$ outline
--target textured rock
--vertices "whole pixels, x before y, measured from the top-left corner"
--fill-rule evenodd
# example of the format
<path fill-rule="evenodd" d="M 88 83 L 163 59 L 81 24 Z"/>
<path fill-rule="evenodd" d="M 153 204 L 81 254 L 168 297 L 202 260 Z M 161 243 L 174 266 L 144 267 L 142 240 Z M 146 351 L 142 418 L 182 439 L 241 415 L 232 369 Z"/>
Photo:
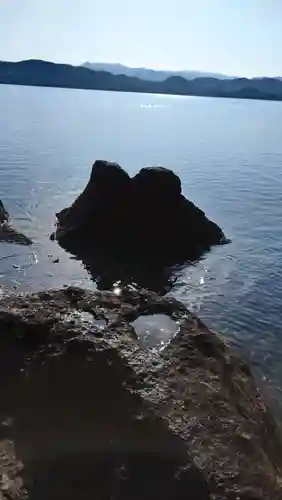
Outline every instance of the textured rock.
<path fill-rule="evenodd" d="M 1 428 L 2 439 L 11 438 L 14 442 L 18 461 L 23 461 L 25 486 L 31 499 L 85 499 L 184 500 L 282 500 L 282 457 L 281 438 L 274 420 L 254 382 L 249 366 L 229 348 L 219 336 L 211 332 L 179 302 L 144 291 L 139 293 L 125 290 L 119 295 L 108 292 L 92 292 L 69 288 L 61 291 L 45 292 L 36 295 L 8 297 L 0 302 L 0 348 L 1 420 L 11 423 Z M 178 331 L 171 343 L 161 350 L 147 349 L 137 337 L 132 326 L 134 319 L 145 314 L 167 314 L 177 323 Z"/>
<path fill-rule="evenodd" d="M 12 442 L 8 440 L 0 440 L 0 500 L 15 500 L 20 498 L 25 500 L 26 496 L 26 492 L 23 487 L 23 483 L 22 479 L 20 475 L 22 468 L 22 464 L 16 460 L 15 455 L 14 447 Z"/>
<path fill-rule="evenodd" d="M 31 245 L 32 241 L 28 237 L 12 228 L 9 223 L 9 215 L 0 199 L 0 242 L 14 243 L 22 245 Z"/>
<path fill-rule="evenodd" d="M 182 260 L 193 260 L 200 257 L 203 252 L 209 249 L 211 245 L 226 242 L 223 232 L 216 224 L 210 221 L 200 209 L 181 195 L 181 182 L 178 176 L 168 169 L 158 167 L 142 169 L 132 180 L 128 175 L 118 164 L 101 161 L 96 161 L 93 166 L 90 179 L 84 191 L 74 202 L 71 207 L 63 210 L 57 214 L 58 223 L 56 233 L 51 237 L 57 240 L 62 246 L 82 259 L 86 249 L 90 248 L 92 242 L 95 247 L 103 246 L 111 249 L 112 253 L 119 251 L 128 252 L 142 258 L 146 256 L 157 256 L 164 259 L 168 262 L 176 263 Z M 95 251 L 92 246 L 91 254 Z"/>

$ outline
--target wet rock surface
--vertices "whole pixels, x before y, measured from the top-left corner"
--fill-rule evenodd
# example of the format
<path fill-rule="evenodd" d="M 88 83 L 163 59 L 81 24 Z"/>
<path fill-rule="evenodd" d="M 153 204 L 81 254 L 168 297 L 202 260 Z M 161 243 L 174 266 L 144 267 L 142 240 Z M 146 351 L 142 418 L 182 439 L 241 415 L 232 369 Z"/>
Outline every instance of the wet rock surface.
<path fill-rule="evenodd" d="M 21 245 L 31 245 L 32 243 L 31 239 L 16 230 L 10 225 L 9 220 L 10 217 L 4 206 L 2 201 L 0 199 L 0 242 L 14 243 Z"/>
<path fill-rule="evenodd" d="M 116 252 L 140 261 L 157 258 L 163 259 L 167 263 L 176 263 L 186 260 L 196 260 L 213 245 L 220 244 L 227 241 L 222 230 L 214 222 L 210 221 L 202 211 L 182 195 L 180 178 L 173 171 L 160 167 L 142 168 L 138 174 L 132 178 L 117 164 L 99 160 L 94 163 L 88 184 L 71 206 L 57 213 L 57 229 L 52 238 L 91 267 L 95 268 L 95 257 L 89 258 L 90 255 L 104 253 L 104 249 L 110 249 L 112 254 Z"/>
<path fill-rule="evenodd" d="M 211 332 L 180 303 L 172 299 L 164 299 L 153 293 L 124 290 L 118 295 L 108 292 L 91 292 L 73 288 L 26 296 L 10 296 L 0 302 L 0 347 L 1 421 L 0 474 L 2 478 L 0 498 L 14 499 L 12 491 L 17 491 L 17 498 L 42 499 L 152 500 L 158 498 L 166 500 L 235 500 L 282 499 L 281 473 L 282 469 L 281 437 L 275 422 L 254 382 L 249 366 L 229 348 L 219 336 Z M 161 350 L 144 348 L 131 323 L 141 316 L 159 314 L 169 316 L 178 326 L 177 332 L 168 346 Z M 8 443 L 15 448 L 9 454 L 12 468 L 2 461 L 2 450 Z"/>

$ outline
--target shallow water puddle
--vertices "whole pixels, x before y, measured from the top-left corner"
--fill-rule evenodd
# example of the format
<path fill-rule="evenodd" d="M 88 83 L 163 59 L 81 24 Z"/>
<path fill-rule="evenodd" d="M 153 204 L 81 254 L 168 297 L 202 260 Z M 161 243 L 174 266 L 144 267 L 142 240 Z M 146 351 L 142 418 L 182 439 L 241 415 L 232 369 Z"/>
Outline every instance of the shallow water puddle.
<path fill-rule="evenodd" d="M 136 320 L 131 323 L 141 343 L 145 346 L 151 348 L 163 348 L 173 337 L 177 333 L 179 329 L 179 325 L 177 321 L 172 320 L 170 316 L 163 314 L 152 314 L 150 315 L 143 315 L 139 316 Z"/>

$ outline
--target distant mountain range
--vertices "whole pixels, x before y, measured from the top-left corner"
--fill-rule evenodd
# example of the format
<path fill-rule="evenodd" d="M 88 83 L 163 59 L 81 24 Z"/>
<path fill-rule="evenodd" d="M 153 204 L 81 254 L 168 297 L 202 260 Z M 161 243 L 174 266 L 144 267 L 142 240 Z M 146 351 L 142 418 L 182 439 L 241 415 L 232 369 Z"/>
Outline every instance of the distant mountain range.
<path fill-rule="evenodd" d="M 201 77 L 211 77 L 219 79 L 231 79 L 235 77 L 233 77 L 218 73 L 212 73 L 196 71 L 180 70 L 181 71 L 158 70 L 150 69 L 141 67 L 139 68 L 134 68 L 123 65 L 119 63 L 98 63 L 100 62 L 93 63 L 89 62 L 85 62 L 81 66 L 96 71 L 107 71 L 115 75 L 119 75 L 122 74 L 127 76 L 134 77 L 144 80 L 157 81 L 163 81 L 170 77 L 175 76 L 180 76 L 186 80 L 190 80 Z"/>
<path fill-rule="evenodd" d="M 98 71 L 82 66 L 77 67 L 66 64 L 60 64 L 39 60 L 28 60 L 19 62 L 0 62 L 0 84 L 6 84 L 40 86 L 116 91 L 148 93 L 173 94 L 199 96 L 244 98 L 282 101 L 282 81 L 278 78 L 257 78 L 253 79 L 241 78 L 233 78 L 197 77 L 189 80 L 177 75 L 170 76 L 164 80 L 148 80 L 122 74 L 114 74 L 108 71 Z"/>

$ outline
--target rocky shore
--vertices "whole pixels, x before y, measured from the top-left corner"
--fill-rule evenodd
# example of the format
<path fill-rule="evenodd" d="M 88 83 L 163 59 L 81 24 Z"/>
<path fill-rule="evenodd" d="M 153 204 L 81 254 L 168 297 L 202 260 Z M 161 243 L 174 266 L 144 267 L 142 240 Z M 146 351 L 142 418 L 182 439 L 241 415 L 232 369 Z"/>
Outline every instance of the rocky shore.
<path fill-rule="evenodd" d="M 254 381 L 250 368 L 217 334 L 211 332 L 179 302 L 145 291 L 122 290 L 119 295 L 111 292 L 90 292 L 76 287 L 30 295 L 11 295 L 0 301 L 0 367 L 1 377 L 0 500 L 31 499 L 85 499 L 184 500 L 282 500 L 282 457 L 281 437 L 275 421 Z M 136 318 L 158 314 L 167 315 L 175 325 L 175 334 L 171 342 L 159 349 L 148 349 L 134 329 Z"/>
<path fill-rule="evenodd" d="M 0 299 L 0 500 L 157 500 L 282 500 L 282 440 L 278 426 L 254 380 L 250 368 L 219 335 L 212 332 L 180 303 L 142 288 L 142 279 L 152 289 L 149 277 L 155 273 L 165 282 L 161 288 L 165 294 L 170 266 L 183 262 L 194 262 L 213 246 L 228 242 L 222 229 L 207 217 L 203 211 L 183 196 L 179 177 L 169 170 L 161 168 L 145 168 L 132 178 L 117 164 L 96 160 L 88 184 L 72 205 L 57 213 L 57 228 L 52 238 L 82 261 L 101 289 L 110 288 L 116 279 L 120 284 L 115 293 L 106 290 L 93 292 L 71 287 L 27 295 L 8 295 Z M 30 239 L 10 227 L 8 212 L 0 201 L 0 241 L 31 245 Z M 152 347 L 149 336 L 161 339 L 159 345 Z M 162 320 L 169 326 L 165 337 Z M 154 333 L 150 332 L 150 321 L 154 323 Z M 129 286 L 135 280 L 138 287 Z"/>
<path fill-rule="evenodd" d="M 32 240 L 25 235 L 19 232 L 12 227 L 9 222 L 10 216 L 4 206 L 3 202 L 0 199 L 0 242 L 13 243 L 21 245 L 32 245 Z"/>

